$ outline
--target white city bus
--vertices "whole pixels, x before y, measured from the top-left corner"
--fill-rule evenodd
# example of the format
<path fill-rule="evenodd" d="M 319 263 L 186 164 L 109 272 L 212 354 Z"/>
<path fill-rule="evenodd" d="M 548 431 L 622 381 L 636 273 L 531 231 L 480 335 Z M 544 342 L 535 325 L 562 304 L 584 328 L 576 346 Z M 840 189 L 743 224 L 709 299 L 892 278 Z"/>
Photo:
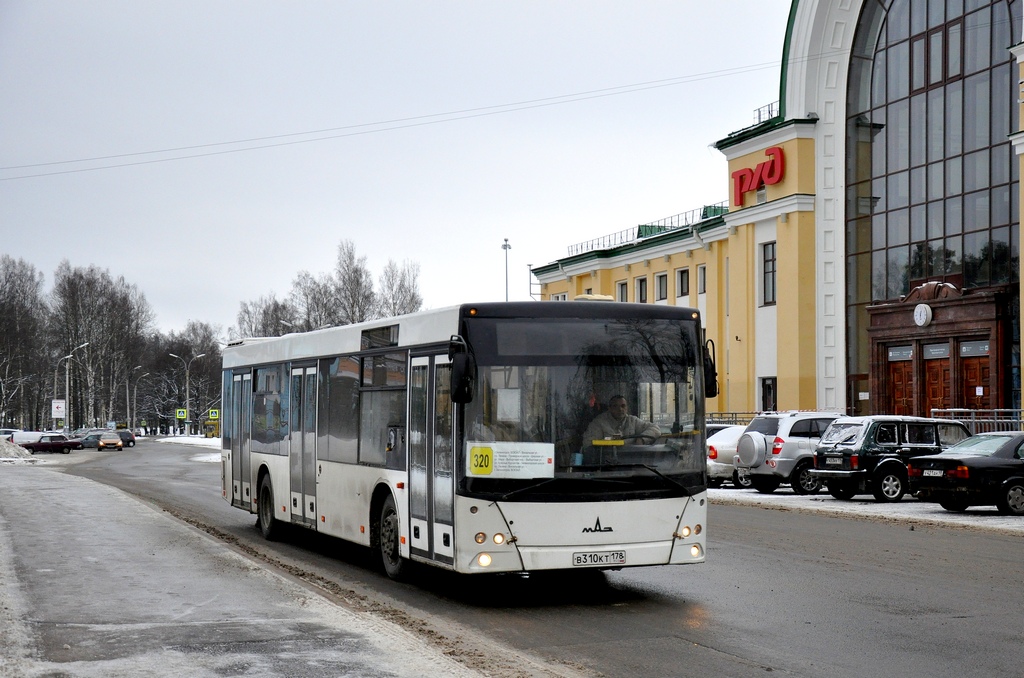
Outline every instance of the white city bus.
<path fill-rule="evenodd" d="M 698 311 L 670 306 L 581 301 L 471 304 L 275 338 L 240 340 L 224 349 L 222 493 L 230 504 L 255 514 L 264 536 L 272 540 L 286 522 L 374 548 L 389 576 L 398 578 L 411 560 L 465 573 L 523 572 L 579 568 L 612 568 L 703 562 L 706 540 L 705 397 L 717 393 L 713 358 L 702 338 Z M 630 412 L 659 426 L 658 439 L 581 439 L 588 424 L 616 394 L 625 397 Z"/>

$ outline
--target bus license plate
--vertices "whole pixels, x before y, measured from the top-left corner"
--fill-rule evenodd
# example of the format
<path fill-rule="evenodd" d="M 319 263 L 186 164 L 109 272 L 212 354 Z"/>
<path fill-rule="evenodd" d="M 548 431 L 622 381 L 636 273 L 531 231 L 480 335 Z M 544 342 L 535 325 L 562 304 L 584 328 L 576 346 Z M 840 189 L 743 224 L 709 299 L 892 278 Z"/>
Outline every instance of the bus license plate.
<path fill-rule="evenodd" d="M 579 566 L 612 565 L 624 565 L 626 562 L 626 555 L 624 551 L 608 551 L 604 552 L 577 552 L 573 553 L 573 566 Z"/>

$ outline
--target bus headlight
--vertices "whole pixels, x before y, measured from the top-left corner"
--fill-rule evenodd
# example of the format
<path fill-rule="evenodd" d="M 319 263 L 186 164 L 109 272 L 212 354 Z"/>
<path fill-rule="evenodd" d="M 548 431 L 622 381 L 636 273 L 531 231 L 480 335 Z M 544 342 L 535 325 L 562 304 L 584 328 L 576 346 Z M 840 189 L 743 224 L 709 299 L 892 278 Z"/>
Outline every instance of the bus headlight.
<path fill-rule="evenodd" d="M 700 557 L 702 552 L 701 548 L 699 544 L 695 544 L 690 547 L 690 552 L 692 557 L 696 558 Z"/>
<path fill-rule="evenodd" d="M 482 567 L 489 567 L 492 561 L 492 559 L 490 555 L 486 553 L 482 553 L 477 556 L 477 563 Z"/>
<path fill-rule="evenodd" d="M 481 532 L 480 532 L 475 535 L 474 539 L 477 544 L 482 544 L 486 541 L 486 537 L 485 533 Z"/>
<path fill-rule="evenodd" d="M 493 541 L 496 545 L 500 545 L 504 543 L 505 539 L 504 535 L 500 533 L 496 533 L 493 537 Z"/>

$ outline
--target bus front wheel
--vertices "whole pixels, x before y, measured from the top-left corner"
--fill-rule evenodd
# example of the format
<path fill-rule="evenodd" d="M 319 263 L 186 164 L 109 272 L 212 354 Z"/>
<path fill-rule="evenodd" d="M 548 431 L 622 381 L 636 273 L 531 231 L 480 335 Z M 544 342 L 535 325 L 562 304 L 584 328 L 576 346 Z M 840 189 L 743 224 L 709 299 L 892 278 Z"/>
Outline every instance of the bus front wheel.
<path fill-rule="evenodd" d="M 385 500 L 382 506 L 378 526 L 379 531 L 378 538 L 382 565 L 388 577 L 394 580 L 401 580 L 406 568 L 406 563 L 400 554 L 400 522 L 394 497 L 389 495 Z"/>

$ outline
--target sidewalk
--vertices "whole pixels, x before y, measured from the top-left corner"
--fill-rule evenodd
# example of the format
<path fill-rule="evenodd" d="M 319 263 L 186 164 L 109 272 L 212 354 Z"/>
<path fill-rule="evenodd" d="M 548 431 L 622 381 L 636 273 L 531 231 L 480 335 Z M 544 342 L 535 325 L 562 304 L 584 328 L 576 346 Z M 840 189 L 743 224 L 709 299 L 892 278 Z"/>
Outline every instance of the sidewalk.
<path fill-rule="evenodd" d="M 211 539 L 115 489 L 39 465 L 0 465 L 0 676 L 69 676 L 73 677 L 150 676 L 473 676 L 478 675 L 444 656 L 439 650 L 393 624 L 339 607 L 308 590 L 253 563 Z"/>

